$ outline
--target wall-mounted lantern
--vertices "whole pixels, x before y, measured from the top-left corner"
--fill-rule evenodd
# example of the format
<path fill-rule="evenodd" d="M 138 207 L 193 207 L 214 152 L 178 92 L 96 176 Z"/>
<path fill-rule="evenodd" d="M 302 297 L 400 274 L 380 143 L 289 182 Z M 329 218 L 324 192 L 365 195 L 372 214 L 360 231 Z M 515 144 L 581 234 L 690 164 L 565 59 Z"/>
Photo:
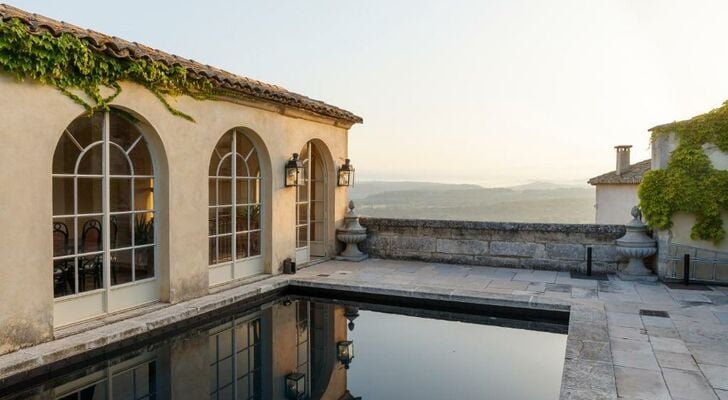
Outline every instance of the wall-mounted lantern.
<path fill-rule="evenodd" d="M 304 398 L 306 393 L 305 382 L 305 374 L 294 372 L 286 375 L 285 380 L 285 398 L 295 400 Z"/>
<path fill-rule="evenodd" d="M 344 365 L 345 369 L 349 369 L 349 365 L 354 357 L 353 342 L 351 341 L 341 341 L 337 343 L 337 359 Z"/>
<path fill-rule="evenodd" d="M 338 173 L 338 177 L 337 182 L 338 186 L 353 186 L 354 180 L 355 168 L 350 163 L 350 159 L 346 159 L 344 164 L 339 167 Z"/>
<path fill-rule="evenodd" d="M 299 158 L 299 153 L 293 153 L 291 159 L 286 163 L 285 168 L 285 186 L 288 187 L 296 186 L 300 186 L 304 184 L 304 167 L 303 163 Z"/>

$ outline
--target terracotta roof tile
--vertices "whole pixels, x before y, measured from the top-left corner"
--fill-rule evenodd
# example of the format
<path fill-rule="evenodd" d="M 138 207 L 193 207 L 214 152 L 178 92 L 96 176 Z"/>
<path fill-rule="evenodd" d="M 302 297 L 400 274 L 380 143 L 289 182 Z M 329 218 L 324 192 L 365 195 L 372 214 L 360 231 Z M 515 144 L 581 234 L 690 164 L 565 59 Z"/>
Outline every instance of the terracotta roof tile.
<path fill-rule="evenodd" d="M 359 123 L 363 122 L 362 118 L 350 112 L 314 99 L 289 91 L 284 88 L 227 72 L 221 69 L 206 65 L 152 48 L 144 45 L 75 26 L 67 23 L 24 11 L 20 9 L 4 4 L 0 4 L 0 20 L 5 21 L 16 17 L 23 22 L 31 33 L 47 32 L 55 36 L 68 33 L 88 42 L 95 51 L 101 52 L 120 59 L 138 59 L 145 58 L 171 65 L 179 65 L 187 69 L 191 76 L 208 78 L 217 87 L 233 91 L 255 99 L 296 108 L 317 114 L 353 123 Z"/>
<path fill-rule="evenodd" d="M 643 177 L 646 172 L 650 170 L 651 166 L 651 160 L 649 159 L 633 164 L 625 171 L 621 175 L 617 175 L 616 171 L 612 171 L 589 179 L 588 183 L 592 185 L 603 184 L 637 184 L 641 183 Z"/>

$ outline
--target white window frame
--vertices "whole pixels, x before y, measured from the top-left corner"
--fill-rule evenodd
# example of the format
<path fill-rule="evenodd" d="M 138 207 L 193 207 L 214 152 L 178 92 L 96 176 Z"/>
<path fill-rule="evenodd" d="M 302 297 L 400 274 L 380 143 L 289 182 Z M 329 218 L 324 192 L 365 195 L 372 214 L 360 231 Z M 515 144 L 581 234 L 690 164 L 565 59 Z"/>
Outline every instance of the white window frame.
<path fill-rule="evenodd" d="M 216 239 L 215 251 L 216 251 L 215 261 L 219 260 L 220 238 L 231 236 L 230 260 L 210 264 L 209 285 L 212 286 L 247 277 L 263 272 L 263 230 L 264 210 L 263 185 L 265 181 L 262 172 L 261 157 L 255 144 L 245 133 L 233 128 L 222 136 L 224 137 L 231 133 L 232 137 L 230 152 L 225 154 L 219 154 L 217 146 L 212 150 L 218 157 L 218 163 L 214 175 L 208 175 L 208 185 L 211 180 L 215 179 L 216 204 L 212 205 L 208 198 L 208 219 L 210 210 L 215 210 L 215 233 L 208 235 L 208 252 L 210 249 L 209 240 Z M 259 254 L 251 256 L 237 257 L 237 242 L 239 234 L 246 234 L 248 253 L 251 247 L 251 236 L 254 232 L 258 234 L 259 240 Z M 251 229 L 251 215 L 247 212 L 247 230 L 237 231 L 237 218 L 238 208 L 250 209 L 248 207 L 258 207 L 259 213 L 259 223 L 257 229 Z M 257 188 L 258 202 L 237 204 L 237 181 L 247 181 L 247 197 L 249 202 L 252 197 L 254 183 Z M 219 179 L 229 179 L 231 183 L 231 195 L 230 204 L 220 205 Z M 230 232 L 220 233 L 218 223 L 221 209 L 230 209 Z M 245 155 L 238 153 L 237 148 L 238 134 L 244 136 L 251 144 L 251 150 Z M 260 173 L 257 177 L 251 175 L 248 161 L 253 154 L 257 157 Z M 227 157 L 231 157 L 231 176 L 219 176 L 220 170 Z M 238 176 L 237 169 L 239 160 L 245 165 L 246 176 Z"/>
<path fill-rule="evenodd" d="M 326 177 L 326 165 L 319 151 L 310 140 L 306 145 L 305 157 L 302 161 L 304 165 L 304 186 L 296 186 L 295 203 L 295 234 L 296 262 L 301 263 L 311 262 L 312 258 L 327 258 L 326 243 L 328 231 L 327 220 L 328 216 L 327 203 L 328 181 Z M 320 224 L 322 229 L 320 233 L 322 240 L 312 240 L 312 235 L 311 224 Z M 306 227 L 306 238 L 305 245 L 300 246 L 299 229 Z M 302 224 L 299 210 L 301 205 L 306 205 L 307 219 Z M 316 204 L 321 204 L 319 219 L 312 219 L 312 211 Z M 316 166 L 316 162 L 320 163 L 321 174 L 312 180 L 313 170 Z M 299 190 L 306 190 L 306 201 L 299 201 Z M 315 197 L 316 185 L 321 184 L 321 198 Z M 318 154 L 314 158 L 314 152 Z"/>
<path fill-rule="evenodd" d="M 135 180 L 140 179 L 152 179 L 152 188 L 157 181 L 155 160 L 148 146 L 149 156 L 152 163 L 152 175 L 134 175 L 134 167 L 129 154 L 141 140 L 145 140 L 143 131 L 139 128 L 139 135 L 126 150 L 110 139 L 110 111 L 104 111 L 103 118 L 101 139 L 82 147 L 67 128 L 63 132 L 80 151 L 76 159 L 73 173 L 52 173 L 52 178 L 73 178 L 73 214 L 53 215 L 52 220 L 73 218 L 73 255 L 52 256 L 54 269 L 56 261 L 73 258 L 74 282 L 74 294 L 54 298 L 54 326 L 61 326 L 100 315 L 157 301 L 159 297 L 158 240 L 159 235 L 157 201 L 153 191 L 153 209 L 135 210 Z M 111 278 L 111 261 L 112 253 L 147 248 L 153 249 L 153 257 L 152 276 L 135 281 L 135 267 L 136 257 L 132 251 L 131 282 L 112 285 Z M 91 178 L 101 179 L 102 203 L 101 213 L 78 213 L 78 179 Z M 79 251 L 79 218 L 94 217 L 101 219 L 102 251 L 83 253 Z M 102 255 L 102 288 L 79 292 L 79 258 Z M 111 249 L 111 216 L 133 216 L 130 246 Z M 111 211 L 110 180 L 121 178 L 130 180 L 130 211 Z M 134 224 L 136 220 L 136 215 L 145 215 L 150 213 L 154 219 L 152 243 L 136 245 Z M 102 174 L 79 174 L 78 168 L 85 155 L 96 146 L 102 146 Z M 129 167 L 130 175 L 110 175 L 110 156 L 111 145 L 117 147 L 125 156 Z"/>

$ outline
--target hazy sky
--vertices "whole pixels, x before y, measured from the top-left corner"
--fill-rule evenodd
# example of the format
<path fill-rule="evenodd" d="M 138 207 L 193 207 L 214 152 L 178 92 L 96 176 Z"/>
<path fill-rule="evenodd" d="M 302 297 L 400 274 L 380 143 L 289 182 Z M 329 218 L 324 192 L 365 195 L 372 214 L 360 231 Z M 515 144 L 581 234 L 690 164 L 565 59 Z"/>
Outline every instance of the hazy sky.
<path fill-rule="evenodd" d="M 728 34 L 728 1 L 613 0 L 473 1 L 203 1 L 11 1 L 11 5 L 138 42 L 286 88 L 350 110 L 362 116 L 366 122 L 351 129 L 349 148 L 359 179 L 411 180 L 477 183 L 490 186 L 520 183 L 533 180 L 581 181 L 614 168 L 614 144 L 633 144 L 633 161 L 649 158 L 648 127 L 687 118 L 718 106 L 728 98 L 728 51 L 724 45 Z"/>

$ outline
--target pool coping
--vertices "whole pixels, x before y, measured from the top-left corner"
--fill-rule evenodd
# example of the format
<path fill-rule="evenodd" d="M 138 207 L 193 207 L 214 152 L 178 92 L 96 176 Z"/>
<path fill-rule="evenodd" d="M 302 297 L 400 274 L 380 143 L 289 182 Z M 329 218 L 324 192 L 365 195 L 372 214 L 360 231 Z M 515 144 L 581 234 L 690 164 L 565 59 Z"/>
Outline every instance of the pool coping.
<path fill-rule="evenodd" d="M 565 301 L 533 295 L 491 293 L 467 289 L 447 289 L 440 287 L 426 287 L 407 283 L 395 284 L 362 282 L 355 284 L 348 282 L 332 280 L 324 283 L 311 278 L 293 279 L 292 285 L 321 289 L 330 289 L 358 293 L 416 297 L 422 299 L 456 301 L 465 304 L 483 304 L 539 310 L 565 311 L 569 312 L 568 321 L 568 328 L 560 395 L 560 400 L 585 399 L 617 399 L 616 381 L 607 327 L 607 315 L 604 305 L 575 301 Z"/>
<path fill-rule="evenodd" d="M 19 383 L 33 376 L 43 376 L 51 368 L 76 362 L 90 354 L 108 351 L 153 332 L 155 336 L 161 335 L 188 321 L 198 320 L 263 297 L 267 294 L 278 296 L 288 288 L 303 288 L 309 290 L 332 290 L 380 296 L 394 296 L 424 300 L 456 302 L 465 305 L 483 305 L 543 311 L 568 312 L 568 332 L 560 399 L 583 398 L 608 399 L 617 398 L 614 370 L 609 349 L 606 313 L 603 305 L 578 303 L 534 295 L 494 293 L 465 289 L 453 289 L 406 284 L 355 282 L 302 275 L 276 275 L 274 276 L 195 299 L 171 305 L 143 314 L 13 352 L 0 357 L 0 388 Z M 608 357 L 594 349 L 605 349 Z"/>

